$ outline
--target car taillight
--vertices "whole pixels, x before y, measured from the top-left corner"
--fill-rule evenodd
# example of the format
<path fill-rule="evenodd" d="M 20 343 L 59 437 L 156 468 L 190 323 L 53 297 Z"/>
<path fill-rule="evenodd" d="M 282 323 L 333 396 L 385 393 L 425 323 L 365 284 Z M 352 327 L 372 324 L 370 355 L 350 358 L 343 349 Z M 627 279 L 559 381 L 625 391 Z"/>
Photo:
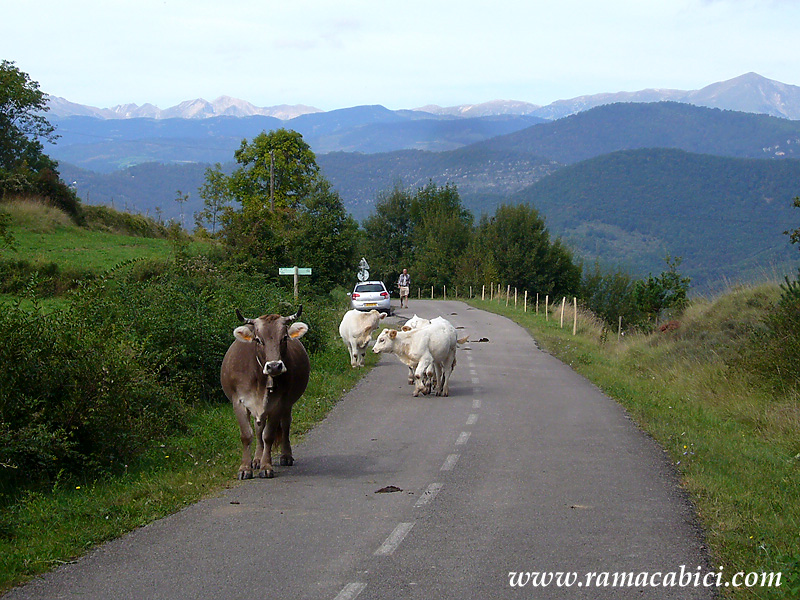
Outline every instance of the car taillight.
<path fill-rule="evenodd" d="M 361 294 L 355 293 L 352 294 L 352 299 L 357 299 L 360 295 Z"/>
<path fill-rule="evenodd" d="M 381 297 L 386 298 L 390 295 L 386 292 L 381 292 Z"/>

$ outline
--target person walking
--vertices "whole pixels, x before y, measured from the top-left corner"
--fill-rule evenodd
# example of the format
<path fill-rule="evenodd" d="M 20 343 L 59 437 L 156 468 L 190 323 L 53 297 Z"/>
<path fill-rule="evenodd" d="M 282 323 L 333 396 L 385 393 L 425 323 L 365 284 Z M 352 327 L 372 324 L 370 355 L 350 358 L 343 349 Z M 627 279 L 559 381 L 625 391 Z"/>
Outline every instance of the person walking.
<path fill-rule="evenodd" d="M 410 287 L 410 277 L 406 268 L 404 268 L 398 280 L 398 285 L 400 293 L 400 308 L 408 308 L 408 302 Z"/>

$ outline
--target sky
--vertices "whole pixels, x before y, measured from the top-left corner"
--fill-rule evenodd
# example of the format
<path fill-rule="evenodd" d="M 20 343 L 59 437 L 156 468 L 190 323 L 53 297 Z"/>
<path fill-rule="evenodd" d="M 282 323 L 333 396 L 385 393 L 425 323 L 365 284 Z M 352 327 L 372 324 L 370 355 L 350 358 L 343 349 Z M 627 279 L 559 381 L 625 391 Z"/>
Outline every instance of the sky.
<path fill-rule="evenodd" d="M 80 104 L 103 108 L 130 103 L 150 103 L 164 109 L 189 99 L 232 96 L 261 107 L 301 104 L 327 110 L 375 103 L 393 109 L 474 104 L 498 99 L 524 101 L 539 105 L 589 94 L 659 88 L 691 90 L 751 72 L 791 85 L 800 85 L 800 0 L 404 0 L 288 0 L 0 0 L 0 59 L 11 60 L 46 92 Z"/>

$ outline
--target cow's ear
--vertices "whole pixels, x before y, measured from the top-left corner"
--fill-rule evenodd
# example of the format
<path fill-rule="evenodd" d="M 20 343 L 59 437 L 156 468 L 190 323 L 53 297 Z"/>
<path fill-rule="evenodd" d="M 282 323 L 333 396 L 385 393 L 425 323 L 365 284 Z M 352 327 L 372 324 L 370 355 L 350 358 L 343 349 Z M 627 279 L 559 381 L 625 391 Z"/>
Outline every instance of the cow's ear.
<path fill-rule="evenodd" d="M 380 313 L 380 317 L 379 317 L 382 321 L 387 315 L 387 313 Z"/>
<path fill-rule="evenodd" d="M 242 325 L 234 329 L 234 337 L 239 340 L 244 342 L 251 343 L 254 341 L 255 337 L 254 332 L 251 326 L 246 325 Z"/>
<path fill-rule="evenodd" d="M 412 329 L 412 328 L 406 325 L 403 325 L 401 329 L 401 330 L 405 332 L 413 330 Z"/>
<path fill-rule="evenodd" d="M 288 335 L 292 338 L 297 339 L 303 337 L 308 330 L 308 325 L 302 322 L 294 322 L 288 330 Z"/>
<path fill-rule="evenodd" d="M 395 330 L 391 329 L 390 331 L 389 329 L 389 336 L 391 339 L 395 339 L 397 335 L 398 332 Z"/>

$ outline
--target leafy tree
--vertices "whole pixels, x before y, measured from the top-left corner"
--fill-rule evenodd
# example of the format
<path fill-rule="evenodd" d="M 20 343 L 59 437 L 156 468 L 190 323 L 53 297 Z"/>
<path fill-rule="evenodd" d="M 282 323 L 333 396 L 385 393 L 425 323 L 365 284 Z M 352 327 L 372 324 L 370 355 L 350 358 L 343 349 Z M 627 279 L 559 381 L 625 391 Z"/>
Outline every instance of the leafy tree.
<path fill-rule="evenodd" d="M 448 184 L 442 187 L 431 182 L 416 192 L 410 206 L 410 214 L 414 225 L 412 235 L 413 260 L 412 267 L 417 283 L 423 286 L 450 286 L 454 283 L 460 259 L 468 246 L 473 233 L 473 214 L 463 206 L 460 197 L 455 186 Z"/>
<path fill-rule="evenodd" d="M 263 132 L 259 134 L 250 142 L 243 140 L 240 147 L 235 153 L 236 162 L 240 165 L 228 180 L 231 197 L 241 203 L 243 212 L 248 215 L 257 214 L 269 209 L 295 208 L 300 200 L 310 192 L 319 173 L 315 155 L 299 133 L 284 129 L 279 129 L 268 133 Z M 271 166 L 274 159 L 274 172 Z"/>
<path fill-rule="evenodd" d="M 340 197 L 332 188 L 328 181 L 320 178 L 316 180 L 314 187 L 307 195 L 303 197 L 287 232 L 287 257 L 290 263 L 305 267 L 312 267 L 312 281 L 317 289 L 322 292 L 329 292 L 334 286 L 348 284 L 352 279 L 356 257 L 356 248 L 358 237 L 358 226 L 354 219 L 348 215 Z"/>
<path fill-rule="evenodd" d="M 199 217 L 211 225 L 212 234 L 216 234 L 217 225 L 220 217 L 224 209 L 230 204 L 231 198 L 229 189 L 227 176 L 223 173 L 221 164 L 217 163 L 212 167 L 208 167 L 205 172 L 205 181 L 198 192 L 204 203 L 204 210 L 199 213 Z"/>
<path fill-rule="evenodd" d="M 623 318 L 623 323 L 627 326 L 638 324 L 642 316 L 634 293 L 637 283 L 629 274 L 619 271 L 603 272 L 597 262 L 592 270 L 584 269 L 580 296 L 590 310 L 605 321 L 609 326 L 615 326 L 618 322 L 619 317 Z"/>
<path fill-rule="evenodd" d="M 514 287 L 535 291 L 541 294 L 570 294 L 576 292 L 580 283 L 580 268 L 574 264 L 570 251 L 557 240 L 552 243 L 544 221 L 533 206 L 525 204 L 499 206 L 492 218 L 482 224 L 489 247 L 493 255 L 499 279 Z"/>
<path fill-rule="evenodd" d="M 188 193 L 185 194 L 180 191 L 182 190 L 177 190 L 175 200 L 180 206 L 180 217 L 181 221 L 180 223 L 181 227 L 185 227 L 184 210 L 184 204 L 188 201 L 190 197 Z"/>
<path fill-rule="evenodd" d="M 686 304 L 688 290 L 690 283 L 690 278 L 681 276 L 677 270 L 682 260 L 680 257 L 671 258 L 668 254 L 665 259 L 668 269 L 656 277 L 649 275 L 647 279 L 638 281 L 635 286 L 634 293 L 638 306 L 648 319 L 657 322 L 663 311 L 672 308 L 682 308 Z"/>
<path fill-rule="evenodd" d="M 409 268 L 413 261 L 414 253 L 413 231 L 414 225 L 411 211 L 412 195 L 397 184 L 391 191 L 379 197 L 375 205 L 375 212 L 363 222 L 364 239 L 360 254 L 364 256 L 375 274 L 390 285 L 403 268 Z"/>
<path fill-rule="evenodd" d="M 54 133 L 54 128 L 41 113 L 48 110 L 46 95 L 39 90 L 39 84 L 31 80 L 27 74 L 21 71 L 11 61 L 4 60 L 0 61 L 0 169 L 11 171 L 24 164 L 37 171 L 45 167 L 54 168 L 56 164 L 43 154 L 39 137 L 53 142 L 57 137 Z"/>
<path fill-rule="evenodd" d="M 476 286 L 484 285 L 488 286 L 498 280 L 499 276 L 498 270 L 494 255 L 492 238 L 490 234 L 489 215 L 482 215 L 466 249 L 459 260 L 457 281 L 461 284 L 467 286 L 471 285 Z"/>

